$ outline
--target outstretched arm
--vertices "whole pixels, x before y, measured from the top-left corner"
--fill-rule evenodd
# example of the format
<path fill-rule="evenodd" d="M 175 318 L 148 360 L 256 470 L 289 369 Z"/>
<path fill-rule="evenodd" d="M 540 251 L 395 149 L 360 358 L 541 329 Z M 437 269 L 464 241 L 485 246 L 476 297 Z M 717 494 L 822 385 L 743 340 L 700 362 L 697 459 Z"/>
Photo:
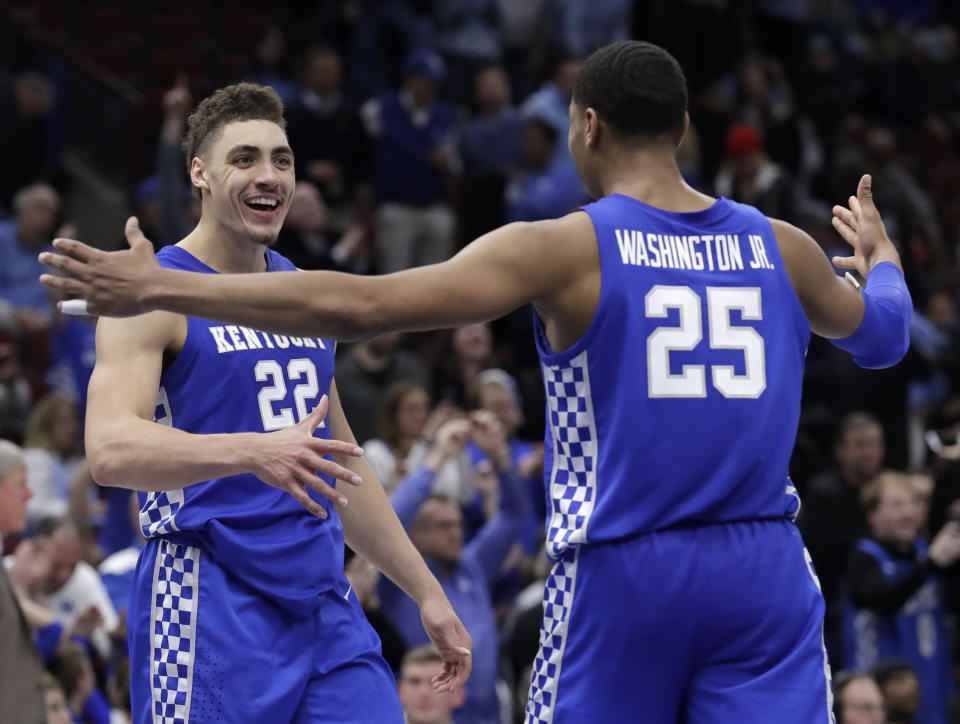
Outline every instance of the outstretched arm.
<path fill-rule="evenodd" d="M 584 214 L 573 214 L 560 220 L 511 224 L 484 235 L 447 262 L 382 276 L 368 277 L 331 272 L 310 272 L 231 275 L 207 275 L 160 268 L 149 244 L 132 218 L 126 230 L 131 249 L 106 253 L 72 240 L 56 240 L 55 245 L 63 255 L 41 254 L 42 262 L 67 274 L 63 277 L 44 275 L 41 280 L 47 286 L 87 300 L 91 315 L 127 316 L 160 309 L 244 325 L 285 334 L 315 336 L 345 340 L 370 336 L 385 330 L 422 330 L 456 326 L 496 318 L 528 302 L 547 300 L 571 283 L 583 265 L 564 242 L 571 229 L 582 230 Z"/>
<path fill-rule="evenodd" d="M 372 563 L 415 601 L 420 608 L 424 628 L 440 652 L 444 662 L 444 672 L 433 682 L 436 689 L 443 691 L 456 691 L 466 681 L 472 666 L 470 636 L 454 612 L 442 588 L 406 534 L 381 485 L 364 458 L 340 458 L 343 465 L 352 470 L 364 479 L 363 485 L 342 491 L 350 503 L 339 511 L 346 543 L 361 556 Z M 332 436 L 351 443 L 355 441 L 342 409 L 334 381 L 331 387 L 330 425 Z"/>

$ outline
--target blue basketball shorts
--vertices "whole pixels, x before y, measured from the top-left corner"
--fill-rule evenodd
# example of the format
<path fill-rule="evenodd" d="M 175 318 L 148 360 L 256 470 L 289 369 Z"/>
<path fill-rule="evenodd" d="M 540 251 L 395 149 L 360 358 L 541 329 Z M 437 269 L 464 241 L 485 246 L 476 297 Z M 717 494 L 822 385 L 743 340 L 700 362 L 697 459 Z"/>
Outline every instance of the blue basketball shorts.
<path fill-rule="evenodd" d="M 324 592 L 313 616 L 296 618 L 232 576 L 202 549 L 159 538 L 148 541 L 139 558 L 128 616 L 133 720 L 136 724 L 195 724 L 241 722 L 278 724 L 320 722 L 403 724 L 403 717 L 393 674 L 382 657 L 380 643 L 344 577 L 342 589 Z"/>
<path fill-rule="evenodd" d="M 671 724 L 737 724 L 769 722 L 780 724 L 829 724 L 833 723 L 830 672 L 822 634 L 824 604 L 817 580 L 796 526 L 784 519 L 719 524 L 651 533 L 624 541 L 570 548 L 553 568 L 546 585 L 539 654 L 534 662 L 526 724 L 580 724 L 584 722 Z"/>

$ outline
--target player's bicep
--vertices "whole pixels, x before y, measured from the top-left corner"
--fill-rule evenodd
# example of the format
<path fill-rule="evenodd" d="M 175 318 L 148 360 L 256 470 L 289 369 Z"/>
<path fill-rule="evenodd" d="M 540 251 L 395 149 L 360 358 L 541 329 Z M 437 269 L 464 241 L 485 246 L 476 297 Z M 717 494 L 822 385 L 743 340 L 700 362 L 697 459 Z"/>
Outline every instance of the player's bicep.
<path fill-rule="evenodd" d="M 153 313 L 141 317 L 122 319 L 102 318 L 98 323 L 96 335 L 97 358 L 88 389 L 87 435 L 95 438 L 105 430 L 132 416 L 153 421 L 163 361 L 163 353 L 174 332 L 174 316 L 166 313 Z"/>
<path fill-rule="evenodd" d="M 786 222 L 770 219 L 791 281 L 814 333 L 829 339 L 843 338 L 853 333 L 860 324 L 864 313 L 864 303 L 859 292 L 847 281 L 836 274 L 825 253 L 809 235 Z"/>
<path fill-rule="evenodd" d="M 574 276 L 579 263 L 571 254 L 576 246 L 563 244 L 563 236 L 583 221 L 570 221 L 579 214 L 552 221 L 510 224 L 495 230 L 472 242 L 454 257 L 443 263 L 410 270 L 381 278 L 389 281 L 382 300 L 383 328 L 426 329 L 457 326 L 495 319 L 523 305 L 548 298 L 564 285 L 564 280 Z"/>

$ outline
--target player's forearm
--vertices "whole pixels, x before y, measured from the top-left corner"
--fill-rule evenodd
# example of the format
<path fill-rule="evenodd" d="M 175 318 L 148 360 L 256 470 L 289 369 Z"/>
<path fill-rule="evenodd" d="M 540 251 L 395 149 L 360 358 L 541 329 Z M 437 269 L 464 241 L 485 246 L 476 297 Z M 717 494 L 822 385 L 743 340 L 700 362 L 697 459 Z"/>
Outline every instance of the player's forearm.
<path fill-rule="evenodd" d="M 368 464 L 360 458 L 342 463 L 363 477 L 363 483 L 360 487 L 344 486 L 340 488 L 349 501 L 349 506 L 339 511 L 347 544 L 355 551 L 372 563 L 419 605 L 432 594 L 443 593 L 439 584 L 410 540 L 393 510 L 387 497 Z"/>
<path fill-rule="evenodd" d="M 141 419 L 126 419 L 106 426 L 88 426 L 86 446 L 92 474 L 98 484 L 147 491 L 173 490 L 215 478 L 252 472 L 257 433 L 196 435 Z"/>
<path fill-rule="evenodd" d="M 281 272 L 265 274 L 213 275 L 162 269 L 143 292 L 143 301 L 148 308 L 166 310 L 191 316 L 219 320 L 286 335 L 321 337 L 342 340 L 358 339 L 376 333 L 377 307 L 375 295 L 376 278 L 365 277 L 333 272 Z"/>

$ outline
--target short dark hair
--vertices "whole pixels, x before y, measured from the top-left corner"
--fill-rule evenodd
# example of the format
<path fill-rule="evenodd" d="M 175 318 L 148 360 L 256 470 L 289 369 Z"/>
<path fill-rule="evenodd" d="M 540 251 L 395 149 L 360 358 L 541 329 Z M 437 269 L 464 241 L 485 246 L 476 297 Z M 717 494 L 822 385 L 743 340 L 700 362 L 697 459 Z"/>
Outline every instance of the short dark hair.
<path fill-rule="evenodd" d="M 687 109 L 687 90 L 685 75 L 676 59 L 661 47 L 645 41 L 622 41 L 601 48 L 590 55 L 583 64 L 576 82 L 573 95 L 574 102 L 582 109 L 593 108 L 601 119 L 613 130 L 614 134 L 625 140 L 650 140 L 667 134 L 676 135 L 682 130 Z"/>
<path fill-rule="evenodd" d="M 252 120 L 265 120 L 274 123 L 285 131 L 284 108 L 281 99 L 273 88 L 247 82 L 241 82 L 221 88 L 202 101 L 187 120 L 187 130 L 182 144 L 186 159 L 188 173 L 194 157 L 203 153 L 223 126 L 232 122 Z"/>

